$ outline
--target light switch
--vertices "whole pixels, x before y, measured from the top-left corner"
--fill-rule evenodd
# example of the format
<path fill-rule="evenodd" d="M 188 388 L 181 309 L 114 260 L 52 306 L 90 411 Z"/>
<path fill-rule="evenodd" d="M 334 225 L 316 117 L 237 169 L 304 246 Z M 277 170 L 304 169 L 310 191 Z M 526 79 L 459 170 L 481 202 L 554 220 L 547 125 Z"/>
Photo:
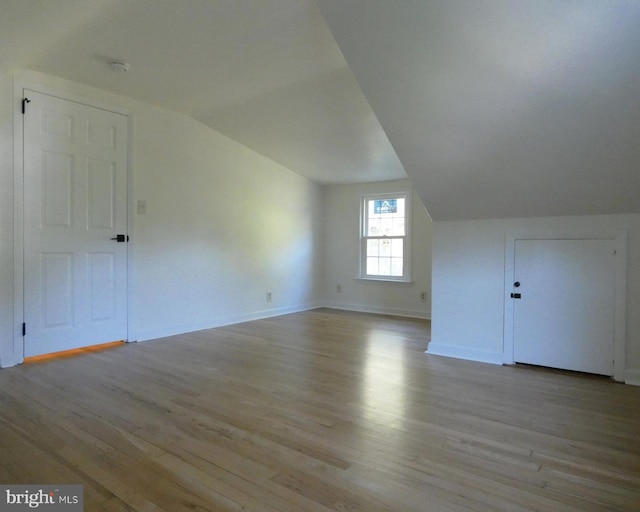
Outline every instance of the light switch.
<path fill-rule="evenodd" d="M 137 203 L 137 213 L 140 214 L 146 214 L 147 210 L 147 204 L 145 200 L 138 200 Z"/>

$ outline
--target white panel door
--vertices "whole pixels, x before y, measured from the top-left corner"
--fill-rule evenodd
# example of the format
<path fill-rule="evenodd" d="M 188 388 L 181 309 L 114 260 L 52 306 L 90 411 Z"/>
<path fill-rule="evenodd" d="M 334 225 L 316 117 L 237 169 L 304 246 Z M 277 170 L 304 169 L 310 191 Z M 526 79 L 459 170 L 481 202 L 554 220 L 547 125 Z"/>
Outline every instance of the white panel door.
<path fill-rule="evenodd" d="M 613 240 L 596 239 L 578 240 L 515 240 L 515 271 L 513 292 L 522 296 L 514 299 L 514 360 L 518 362 L 605 375 L 613 375 L 615 298 L 615 246 Z"/>
<path fill-rule="evenodd" d="M 127 234 L 126 202 L 127 162 L 127 118 L 123 115 L 33 91 L 25 90 L 25 95 L 29 100 L 24 118 L 24 185 L 25 189 L 24 260 L 25 319 L 26 329 L 24 348 L 25 357 L 125 339 L 127 332 L 127 244 L 112 240 L 117 234 Z"/>

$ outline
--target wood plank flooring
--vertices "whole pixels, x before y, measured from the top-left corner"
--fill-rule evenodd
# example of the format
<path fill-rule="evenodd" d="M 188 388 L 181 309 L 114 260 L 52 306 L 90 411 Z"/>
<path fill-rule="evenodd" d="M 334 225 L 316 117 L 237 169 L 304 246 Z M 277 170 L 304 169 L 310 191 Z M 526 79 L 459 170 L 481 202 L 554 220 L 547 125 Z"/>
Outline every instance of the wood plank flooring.
<path fill-rule="evenodd" d="M 640 511 L 640 388 L 622 385 L 602 378 L 522 367 L 502 367 L 425 355 L 430 323 L 423 321 L 322 309 L 119 347 L 108 351 L 0 370 L 0 483 L 84 484 L 85 511 L 299 511 L 310 512 L 449 511 Z"/>

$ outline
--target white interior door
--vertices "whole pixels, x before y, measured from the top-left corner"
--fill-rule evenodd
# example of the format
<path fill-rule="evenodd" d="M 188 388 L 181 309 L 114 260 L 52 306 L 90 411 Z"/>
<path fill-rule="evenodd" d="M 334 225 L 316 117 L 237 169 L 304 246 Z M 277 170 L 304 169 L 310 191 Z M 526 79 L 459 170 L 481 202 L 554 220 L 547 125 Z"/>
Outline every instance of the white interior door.
<path fill-rule="evenodd" d="M 25 89 L 25 95 L 29 100 L 24 118 L 24 310 L 26 329 L 24 344 L 25 357 L 125 339 L 127 331 L 127 264 L 126 235 L 127 119 L 124 115 Z M 125 242 L 112 241 L 118 234 L 125 235 Z"/>
<path fill-rule="evenodd" d="M 613 240 L 597 239 L 577 240 L 515 240 L 515 257 L 514 294 L 520 294 L 521 298 L 514 298 L 514 360 L 518 362 L 605 375 L 613 375 L 615 300 L 615 244 Z"/>

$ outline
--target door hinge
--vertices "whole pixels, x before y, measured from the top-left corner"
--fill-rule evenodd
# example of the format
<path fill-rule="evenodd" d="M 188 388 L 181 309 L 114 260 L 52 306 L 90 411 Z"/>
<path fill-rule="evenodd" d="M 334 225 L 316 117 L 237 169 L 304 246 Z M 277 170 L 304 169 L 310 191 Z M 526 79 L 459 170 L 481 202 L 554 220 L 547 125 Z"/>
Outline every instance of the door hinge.
<path fill-rule="evenodd" d="M 23 337 L 26 336 L 26 323 L 23 323 L 22 326 L 22 335 Z"/>
<path fill-rule="evenodd" d="M 22 114 L 24 115 L 26 112 L 26 104 L 31 102 L 31 100 L 25 97 L 25 98 L 22 99 Z"/>

